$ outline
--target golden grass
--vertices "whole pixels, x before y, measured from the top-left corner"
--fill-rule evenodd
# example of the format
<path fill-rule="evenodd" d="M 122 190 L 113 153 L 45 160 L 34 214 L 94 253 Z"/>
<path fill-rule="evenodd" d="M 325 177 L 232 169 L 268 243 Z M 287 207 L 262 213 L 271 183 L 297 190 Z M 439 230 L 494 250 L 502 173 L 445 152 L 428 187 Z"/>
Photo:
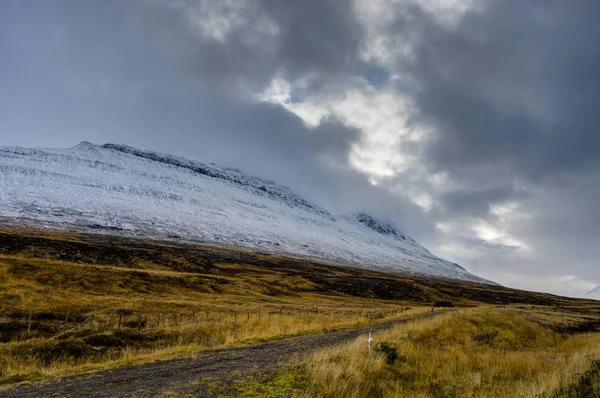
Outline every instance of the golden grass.
<path fill-rule="evenodd" d="M 483 303 L 506 303 L 508 299 L 530 304 L 544 303 L 561 306 L 561 320 L 567 325 L 599 317 L 598 306 L 593 302 L 467 283 L 416 278 L 330 265 L 263 254 L 240 253 L 224 248 L 122 240 L 115 238 L 62 233 L 11 229 L 7 232 L 0 229 L 0 338 L 0 385 L 193 354 L 206 349 L 244 344 L 367 324 L 369 312 L 373 322 L 410 317 L 417 313 L 428 312 L 431 304 L 439 300 L 452 301 L 456 304 L 474 306 Z M 545 324 L 554 322 L 551 314 L 527 311 L 532 321 Z M 94 320 L 91 330 L 88 321 L 93 314 Z M 385 376 L 379 383 L 388 386 Z"/>
<path fill-rule="evenodd" d="M 3 299 L 0 304 L 0 384 L 40 379 L 85 371 L 188 355 L 207 349 L 260 342 L 280 338 L 369 324 L 367 313 L 371 312 L 371 322 L 405 318 L 428 310 L 423 307 L 408 308 L 404 303 L 380 300 L 312 293 L 268 295 L 262 290 L 266 284 L 273 283 L 282 291 L 292 288 L 293 281 L 265 273 L 254 276 L 224 276 L 226 283 L 212 286 L 213 276 L 172 271 L 111 267 L 15 256 L 0 256 L 0 295 Z M 30 310 L 32 315 L 30 332 L 28 319 Z M 91 330 L 89 324 L 92 313 L 94 317 Z"/>
<path fill-rule="evenodd" d="M 300 365 L 301 373 L 309 383 L 305 391 L 295 390 L 295 397 L 345 397 L 350 398 L 379 397 L 543 397 L 576 382 L 578 375 L 584 372 L 592 360 L 600 358 L 600 334 L 584 334 L 566 337 L 555 334 L 524 318 L 523 314 L 510 310 L 480 310 L 476 309 L 411 324 L 397 326 L 391 330 L 374 335 L 374 344 L 386 342 L 397 347 L 399 358 L 393 365 L 387 363 L 384 354 L 375 354 L 369 359 L 366 337 L 344 345 L 317 352 Z M 555 319 L 559 320 L 561 315 L 555 314 Z"/>

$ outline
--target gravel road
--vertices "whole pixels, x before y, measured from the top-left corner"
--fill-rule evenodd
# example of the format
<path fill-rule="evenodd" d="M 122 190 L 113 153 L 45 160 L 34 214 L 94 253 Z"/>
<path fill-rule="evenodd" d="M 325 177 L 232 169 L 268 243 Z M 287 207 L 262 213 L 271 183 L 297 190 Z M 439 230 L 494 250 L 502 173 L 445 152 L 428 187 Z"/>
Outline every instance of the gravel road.
<path fill-rule="evenodd" d="M 356 338 L 362 335 L 366 337 L 369 330 L 375 331 L 389 328 L 394 325 L 408 321 L 388 321 L 388 322 L 365 327 L 291 338 L 244 347 L 206 351 L 192 358 L 168 360 L 67 377 L 57 380 L 28 384 L 0 390 L 0 398 L 78 397 L 150 397 L 159 395 L 164 391 L 175 391 L 177 396 L 211 397 L 211 393 L 206 380 L 220 381 L 227 383 L 243 377 L 272 370 L 296 357 L 300 357 L 314 350 L 342 343 Z"/>

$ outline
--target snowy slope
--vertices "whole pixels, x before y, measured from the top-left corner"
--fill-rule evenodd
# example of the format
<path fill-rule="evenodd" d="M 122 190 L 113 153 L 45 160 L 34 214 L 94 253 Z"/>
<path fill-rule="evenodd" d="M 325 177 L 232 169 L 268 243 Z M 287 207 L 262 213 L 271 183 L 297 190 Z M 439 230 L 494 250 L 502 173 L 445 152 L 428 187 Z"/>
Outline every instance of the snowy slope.
<path fill-rule="evenodd" d="M 365 267 L 391 268 L 399 271 L 490 283 L 469 273 L 459 266 L 434 256 L 400 231 L 363 213 L 347 216 L 333 216 L 328 211 L 273 182 L 245 175 L 240 171 L 115 144 L 97 146 L 84 142 L 70 149 L 0 148 L 0 217 L 16 220 L 36 220 L 74 228 L 155 238 L 177 238 L 189 241 L 214 242 L 312 257 Z"/>

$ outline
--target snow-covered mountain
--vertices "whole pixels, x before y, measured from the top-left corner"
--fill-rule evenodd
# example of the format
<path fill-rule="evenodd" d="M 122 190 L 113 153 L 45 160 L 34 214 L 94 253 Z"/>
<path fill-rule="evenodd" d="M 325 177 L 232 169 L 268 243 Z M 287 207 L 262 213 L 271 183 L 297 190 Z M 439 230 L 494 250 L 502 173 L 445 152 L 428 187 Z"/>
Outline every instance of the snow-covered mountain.
<path fill-rule="evenodd" d="M 458 265 L 436 257 L 399 230 L 364 213 L 347 216 L 333 216 L 325 209 L 295 194 L 287 188 L 265 180 L 246 175 L 237 170 L 116 144 L 98 146 L 84 142 L 70 149 L 37 149 L 14 147 L 0 147 L 0 217 L 10 220 L 44 222 L 56 227 L 89 230 L 105 233 L 234 245 L 243 247 L 310 257 L 350 265 L 392 269 L 405 272 L 490 283 L 469 273 Z"/>

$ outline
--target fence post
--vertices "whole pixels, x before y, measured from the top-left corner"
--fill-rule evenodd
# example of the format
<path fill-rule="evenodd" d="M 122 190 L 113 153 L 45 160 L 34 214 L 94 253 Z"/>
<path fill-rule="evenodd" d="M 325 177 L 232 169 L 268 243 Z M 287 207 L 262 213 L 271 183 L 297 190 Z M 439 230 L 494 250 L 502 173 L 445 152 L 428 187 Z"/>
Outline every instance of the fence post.
<path fill-rule="evenodd" d="M 192 316 L 192 323 L 196 323 L 195 320 L 195 314 L 193 311 Z"/>
<path fill-rule="evenodd" d="M 210 321 L 209 320 L 209 314 L 207 309 L 205 316 L 206 314 L 206 322 Z"/>
<path fill-rule="evenodd" d="M 119 315 L 118 323 L 118 327 L 116 328 L 120 329 L 121 327 L 122 316 L 122 312 L 120 312 Z"/>
<path fill-rule="evenodd" d="M 65 317 L 64 324 L 64 329 L 68 328 L 67 327 L 69 316 L 69 312 L 67 312 Z"/>
<path fill-rule="evenodd" d="M 94 314 L 91 314 L 90 318 L 89 327 L 91 329 L 93 329 L 93 326 L 94 316 L 95 318 Z"/>
<path fill-rule="evenodd" d="M 173 314 L 174 322 L 174 326 L 177 327 L 177 315 L 175 314 Z"/>
<path fill-rule="evenodd" d="M 368 340 L 368 356 L 370 359 L 371 355 L 371 343 L 373 339 L 372 340 L 371 332 L 369 332 L 369 336 L 367 342 Z"/>
<path fill-rule="evenodd" d="M 161 313 L 159 311 L 157 317 L 157 322 L 156 327 L 158 328 L 160 324 Z"/>
<path fill-rule="evenodd" d="M 142 318 L 141 314 L 138 314 L 138 327 L 137 327 L 139 331 L 141 329 L 142 319 Z"/>
<path fill-rule="evenodd" d="M 370 310 L 368 313 L 368 321 L 371 322 L 371 318 L 372 316 Z"/>
<path fill-rule="evenodd" d="M 29 333 L 31 331 L 32 315 L 32 310 L 29 310 L 28 319 L 28 327 L 27 332 Z"/>

